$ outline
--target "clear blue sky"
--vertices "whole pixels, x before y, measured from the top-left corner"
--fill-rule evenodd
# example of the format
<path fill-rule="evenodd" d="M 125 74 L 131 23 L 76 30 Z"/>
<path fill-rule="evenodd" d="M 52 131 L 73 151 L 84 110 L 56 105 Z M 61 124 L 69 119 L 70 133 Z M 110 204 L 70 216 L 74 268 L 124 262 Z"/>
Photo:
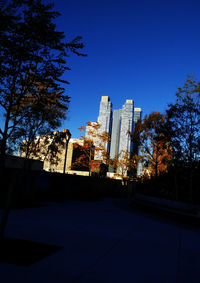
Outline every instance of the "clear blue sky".
<path fill-rule="evenodd" d="M 84 52 L 88 54 L 88 57 L 78 57 L 74 55 L 69 57 L 68 64 L 73 70 L 66 72 L 65 77 L 71 84 L 65 88 L 71 99 L 70 108 L 67 119 L 63 124 L 63 128 L 68 128 L 71 132 L 73 137 L 79 137 L 78 127 L 88 121 L 96 121 L 98 114 L 101 95 L 109 95 L 113 105 L 113 109 L 118 109 L 123 105 L 126 99 L 133 99 L 136 107 L 141 107 L 144 115 L 154 111 L 164 112 L 169 102 L 175 102 L 175 94 L 178 87 L 182 86 L 188 74 L 194 74 L 196 79 L 200 81 L 200 0 L 185 0 L 170 0 L 166 1 L 160 0 L 67 0 L 55 0 L 55 9 L 62 13 L 57 21 L 58 29 L 64 31 L 68 40 L 72 39 L 78 35 L 82 36 L 85 44 Z"/>

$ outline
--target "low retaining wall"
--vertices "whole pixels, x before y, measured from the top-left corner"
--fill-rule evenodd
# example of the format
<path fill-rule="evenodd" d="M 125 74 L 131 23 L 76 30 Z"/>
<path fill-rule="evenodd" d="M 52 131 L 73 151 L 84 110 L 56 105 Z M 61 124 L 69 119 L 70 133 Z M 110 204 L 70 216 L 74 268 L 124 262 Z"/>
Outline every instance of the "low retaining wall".
<path fill-rule="evenodd" d="M 158 198 L 144 195 L 137 193 L 136 192 L 134 199 L 137 201 L 141 201 L 147 204 L 149 203 L 151 205 L 155 205 L 160 208 L 172 209 L 183 213 L 188 213 L 196 215 L 198 217 L 200 217 L 200 206 L 194 205 L 190 203 L 184 203 L 171 200 L 163 199 Z"/>
<path fill-rule="evenodd" d="M 30 171 L 24 172 L 23 170 L 15 169 L 7 169 L 5 176 L 5 185 L 2 186 L 0 192 L 0 206 L 4 205 L 4 203 L 7 197 L 7 192 L 12 176 L 15 176 L 16 181 L 14 182 L 13 199 L 13 206 L 28 205 L 34 202 L 47 201 L 62 201 L 70 199 L 83 200 L 97 200 L 106 197 L 128 197 L 129 193 L 128 194 L 129 189 L 127 186 L 123 186 L 121 180 L 114 180 L 107 178 L 101 178 L 82 176 L 67 174 L 54 173 L 43 171 Z"/>

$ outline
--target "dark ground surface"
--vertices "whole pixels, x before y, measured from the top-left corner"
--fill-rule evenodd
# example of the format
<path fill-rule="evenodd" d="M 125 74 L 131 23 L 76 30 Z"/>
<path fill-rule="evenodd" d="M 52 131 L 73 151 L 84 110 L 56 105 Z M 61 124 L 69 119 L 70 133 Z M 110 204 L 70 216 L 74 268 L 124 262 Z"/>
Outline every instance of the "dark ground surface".
<path fill-rule="evenodd" d="M 46 203 L 41 206 L 15 210 L 10 213 L 6 234 L 7 239 L 1 251 L 0 260 L 0 283 L 15 282 L 25 283 L 34 282 L 100 282 L 104 283 L 121 282 L 177 282 L 181 283 L 200 282 L 200 232 L 199 225 L 193 225 L 187 221 L 181 220 L 173 215 L 161 214 L 157 211 L 137 206 L 130 207 L 128 199 L 107 199 L 100 201 L 92 202 L 70 201 L 63 203 Z"/>

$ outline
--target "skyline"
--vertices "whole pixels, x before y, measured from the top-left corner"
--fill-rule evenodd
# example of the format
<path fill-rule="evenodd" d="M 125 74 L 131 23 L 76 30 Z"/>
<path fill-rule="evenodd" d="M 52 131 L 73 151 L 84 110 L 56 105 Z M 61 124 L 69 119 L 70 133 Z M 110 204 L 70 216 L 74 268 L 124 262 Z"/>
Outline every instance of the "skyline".
<path fill-rule="evenodd" d="M 199 1 L 159 1 L 116 1 L 112 0 L 106 1 L 92 1 L 70 0 L 65 3 L 61 0 L 57 0 L 53 9 L 61 12 L 61 16 L 56 20 L 58 30 L 64 31 L 67 41 L 79 35 L 82 36 L 85 47 L 83 51 L 89 57 L 78 57 L 71 54 L 67 61 L 71 71 L 67 71 L 63 77 L 71 83 L 66 88 L 68 95 L 72 97 L 69 107 L 68 118 L 63 124 L 62 128 L 69 128 L 73 138 L 80 137 L 79 127 L 89 121 L 97 121 L 99 104 L 102 96 L 109 96 L 113 104 L 113 109 L 119 109 L 127 99 L 133 99 L 135 106 L 142 108 L 143 116 L 153 111 L 164 112 L 168 104 L 175 102 L 175 94 L 178 88 L 182 86 L 186 79 L 188 74 L 194 74 L 196 80 L 200 80 L 200 72 L 199 68 L 200 62 L 200 39 L 199 35 L 200 21 L 199 15 L 200 5 Z"/>

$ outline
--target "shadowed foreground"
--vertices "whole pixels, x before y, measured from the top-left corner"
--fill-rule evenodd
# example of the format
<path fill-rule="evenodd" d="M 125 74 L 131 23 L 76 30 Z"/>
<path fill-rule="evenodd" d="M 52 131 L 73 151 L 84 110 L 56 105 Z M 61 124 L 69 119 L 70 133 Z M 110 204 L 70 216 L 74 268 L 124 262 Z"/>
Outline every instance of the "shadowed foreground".
<path fill-rule="evenodd" d="M 49 203 L 40 207 L 22 209 L 11 211 L 5 237 L 27 241 L 19 241 L 22 245 L 26 242 L 32 252 L 35 246 L 34 260 L 28 252 L 24 254 L 27 259 L 27 264 L 14 263 L 9 261 L 9 256 L 1 257 L 0 270 L 1 283 L 12 282 L 100 282 L 104 283 L 121 282 L 200 282 L 200 229 L 166 218 L 158 217 L 154 214 L 146 212 L 137 208 L 129 208 L 127 199 L 106 199 L 102 201 L 91 202 L 69 201 L 63 203 Z M 19 254 L 21 249 L 14 247 Z M 21 258 L 16 255 L 15 260 Z"/>

